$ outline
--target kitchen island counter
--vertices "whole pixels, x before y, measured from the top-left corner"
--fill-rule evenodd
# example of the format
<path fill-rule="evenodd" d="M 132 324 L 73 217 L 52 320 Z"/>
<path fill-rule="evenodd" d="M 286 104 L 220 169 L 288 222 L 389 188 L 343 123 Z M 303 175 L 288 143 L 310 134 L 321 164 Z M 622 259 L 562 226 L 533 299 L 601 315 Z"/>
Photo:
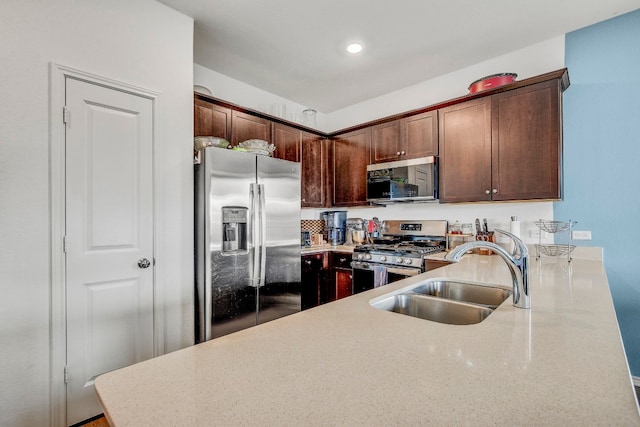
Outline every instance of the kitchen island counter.
<path fill-rule="evenodd" d="M 462 326 L 442 324 L 371 308 L 369 300 L 431 277 L 448 277 L 510 286 L 510 274 L 503 260 L 496 256 L 465 255 L 461 262 L 185 349 L 99 376 L 94 384 L 111 426 L 299 425 L 640 425 L 640 418 L 602 261 L 575 259 L 570 265 L 564 260 L 531 260 L 531 310 L 514 308 L 510 298 L 479 324 Z"/>

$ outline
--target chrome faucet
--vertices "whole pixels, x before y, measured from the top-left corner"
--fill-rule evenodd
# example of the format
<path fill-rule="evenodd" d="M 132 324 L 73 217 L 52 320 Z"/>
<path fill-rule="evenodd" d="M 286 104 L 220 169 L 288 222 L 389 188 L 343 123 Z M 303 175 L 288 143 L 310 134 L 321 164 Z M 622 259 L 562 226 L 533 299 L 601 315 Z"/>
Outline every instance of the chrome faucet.
<path fill-rule="evenodd" d="M 513 305 L 519 308 L 530 309 L 529 278 L 529 255 L 528 250 L 523 241 L 514 235 L 508 232 L 500 230 L 494 230 L 509 237 L 514 241 L 513 253 L 510 253 L 502 247 L 494 243 L 485 241 L 476 241 L 468 242 L 456 247 L 445 256 L 445 260 L 458 262 L 462 256 L 470 250 L 478 248 L 490 249 L 499 255 L 507 264 L 511 273 L 513 285 Z"/>

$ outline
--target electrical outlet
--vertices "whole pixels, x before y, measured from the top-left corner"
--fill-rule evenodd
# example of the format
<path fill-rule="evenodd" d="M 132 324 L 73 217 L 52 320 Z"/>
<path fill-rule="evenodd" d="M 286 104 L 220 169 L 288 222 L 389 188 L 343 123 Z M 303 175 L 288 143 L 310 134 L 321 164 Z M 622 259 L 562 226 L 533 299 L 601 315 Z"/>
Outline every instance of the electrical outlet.
<path fill-rule="evenodd" d="M 532 238 L 540 238 L 545 239 L 548 237 L 548 233 L 545 231 L 543 231 L 538 228 L 534 229 L 529 230 L 529 237 Z"/>
<path fill-rule="evenodd" d="M 583 231 L 575 230 L 573 231 L 572 232 L 572 238 L 575 240 L 591 240 L 591 231 Z"/>

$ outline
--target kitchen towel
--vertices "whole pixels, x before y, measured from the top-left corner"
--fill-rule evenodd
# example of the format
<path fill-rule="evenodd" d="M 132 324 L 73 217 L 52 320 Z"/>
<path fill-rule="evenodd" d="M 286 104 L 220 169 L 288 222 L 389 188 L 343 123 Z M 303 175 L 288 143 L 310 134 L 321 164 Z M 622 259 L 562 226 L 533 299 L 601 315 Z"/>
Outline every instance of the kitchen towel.
<path fill-rule="evenodd" d="M 377 265 L 373 267 L 374 277 L 374 288 L 376 288 L 387 284 L 388 276 L 386 267 L 381 265 Z"/>

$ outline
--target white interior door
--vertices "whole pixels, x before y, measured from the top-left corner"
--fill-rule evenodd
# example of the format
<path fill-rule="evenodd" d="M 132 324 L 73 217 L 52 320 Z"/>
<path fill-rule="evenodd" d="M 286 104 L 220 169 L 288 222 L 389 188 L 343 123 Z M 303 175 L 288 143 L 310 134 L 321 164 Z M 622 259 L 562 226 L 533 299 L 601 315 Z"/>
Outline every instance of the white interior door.
<path fill-rule="evenodd" d="M 66 82 L 66 239 L 66 311 L 67 367 L 66 371 L 67 423 L 72 424 L 101 413 L 102 409 L 95 394 L 93 379 L 100 374 L 153 357 L 153 262 L 152 101 L 146 98 L 67 77 Z"/>

